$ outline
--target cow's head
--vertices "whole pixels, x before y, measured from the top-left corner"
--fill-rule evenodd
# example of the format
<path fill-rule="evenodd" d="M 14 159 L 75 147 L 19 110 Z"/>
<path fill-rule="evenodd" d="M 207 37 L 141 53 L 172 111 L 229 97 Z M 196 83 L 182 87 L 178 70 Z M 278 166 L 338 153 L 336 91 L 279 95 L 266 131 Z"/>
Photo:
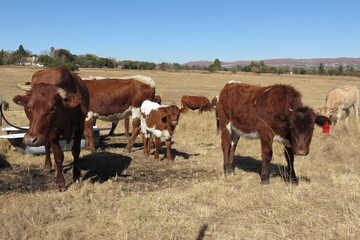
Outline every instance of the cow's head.
<path fill-rule="evenodd" d="M 183 108 L 179 109 L 176 105 L 170 105 L 165 108 L 165 113 L 163 118 L 162 116 L 162 120 L 164 123 L 168 123 L 171 126 L 175 128 L 178 124 L 178 123 L 180 116 L 181 113 L 186 113 L 188 110 L 188 108 Z"/>
<path fill-rule="evenodd" d="M 23 106 L 27 116 L 29 118 L 30 122 L 29 130 L 25 135 L 23 140 L 24 144 L 31 146 L 37 146 L 44 145 L 46 140 L 54 126 L 55 123 L 64 117 L 64 108 L 73 108 L 77 106 L 81 103 L 81 96 L 77 94 L 68 93 L 63 89 L 53 85 L 42 83 L 31 86 L 24 86 L 27 88 L 20 88 L 27 91 L 26 95 L 18 95 L 13 98 L 13 101 L 17 104 Z"/>
<path fill-rule="evenodd" d="M 290 111 L 288 115 L 277 115 L 276 118 L 281 118 L 284 123 L 288 126 L 289 130 L 290 138 L 294 151 L 295 155 L 301 155 L 303 156 L 308 154 L 310 149 L 310 145 L 312 138 L 315 124 L 319 126 L 323 126 L 327 122 L 330 126 L 331 120 L 327 117 L 322 115 L 318 115 L 314 113 L 313 109 L 306 107 L 301 107 Z"/>

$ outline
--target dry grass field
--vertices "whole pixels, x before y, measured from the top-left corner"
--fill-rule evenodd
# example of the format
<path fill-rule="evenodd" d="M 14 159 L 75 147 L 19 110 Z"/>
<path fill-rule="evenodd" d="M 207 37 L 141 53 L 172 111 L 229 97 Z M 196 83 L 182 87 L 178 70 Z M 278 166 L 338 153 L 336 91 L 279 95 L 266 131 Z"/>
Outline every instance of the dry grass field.
<path fill-rule="evenodd" d="M 281 144 L 275 144 L 270 181 L 270 185 L 262 186 L 260 180 L 261 153 L 259 140 L 240 139 L 236 154 L 236 176 L 224 177 L 220 137 L 217 133 L 214 112 L 200 114 L 190 111 L 182 116 L 173 138 L 173 153 L 176 162 L 169 164 L 164 161 L 154 162 L 152 158 L 144 159 L 142 153 L 142 146 L 139 136 L 132 152 L 124 154 L 123 149 L 127 141 L 123 133 L 123 122 L 119 123 L 115 136 L 105 140 L 95 154 L 81 150 L 81 165 L 84 181 L 81 185 L 71 184 L 71 153 L 65 152 L 65 174 L 68 190 L 62 193 L 55 191 L 54 172 L 46 173 L 41 170 L 45 156 L 26 155 L 15 149 L 5 140 L 0 141 L 0 161 L 11 164 L 11 168 L 0 169 L 0 239 L 176 239 L 328 239 L 360 239 L 360 150 L 359 146 L 360 132 L 352 111 L 348 126 L 341 122 L 326 135 L 316 127 L 309 156 L 295 158 L 295 169 L 300 180 L 297 186 L 284 182 L 282 176 L 286 162 Z M 360 78 L 346 77 L 252 74 L 230 73 L 135 71 L 96 69 L 79 69 L 80 77 L 97 76 L 127 76 L 139 74 L 151 76 L 157 82 L 157 93 L 161 95 L 164 104 L 179 104 L 182 95 L 203 95 L 210 98 L 218 94 L 227 81 L 234 80 L 265 86 L 277 83 L 290 84 L 303 93 L 303 103 L 315 108 L 324 104 L 326 94 L 332 87 L 351 84 L 360 87 Z M 9 120 L 18 125 L 28 125 L 21 107 L 12 102 L 13 96 L 21 93 L 15 86 L 30 80 L 36 68 L 0 68 L 0 91 L 10 104 L 10 111 L 4 113 Z M 98 121 L 99 127 L 110 127 L 109 123 Z M 165 153 L 163 145 L 160 158 Z"/>

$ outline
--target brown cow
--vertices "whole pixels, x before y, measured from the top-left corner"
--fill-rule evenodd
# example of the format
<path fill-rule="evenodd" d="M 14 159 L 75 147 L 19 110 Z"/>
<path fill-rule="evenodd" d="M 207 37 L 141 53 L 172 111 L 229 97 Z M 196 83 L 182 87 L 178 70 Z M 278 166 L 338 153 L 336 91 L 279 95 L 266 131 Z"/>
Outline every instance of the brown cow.
<path fill-rule="evenodd" d="M 190 96 L 184 95 L 186 96 L 182 96 L 181 101 L 183 109 L 184 108 L 188 108 L 192 110 L 196 110 L 199 109 L 199 113 L 201 113 L 204 111 L 211 111 L 212 107 L 209 100 L 204 96 Z"/>
<path fill-rule="evenodd" d="M 224 171 L 225 175 L 229 175 L 233 174 L 235 169 L 234 156 L 235 150 L 240 136 L 248 138 L 259 138 L 261 142 L 262 159 L 261 184 L 268 184 L 270 171 L 269 168 L 272 157 L 272 145 L 273 141 L 280 141 L 285 147 L 285 155 L 288 165 L 287 169 L 289 174 L 289 180 L 297 184 L 298 180 L 296 176 L 293 163 L 294 159 L 294 154 L 303 156 L 308 154 L 315 124 L 322 126 L 327 122 L 331 124 L 329 117 L 316 115 L 312 109 L 303 106 L 300 93 L 292 87 L 288 85 L 276 85 L 265 87 L 256 86 L 239 83 L 228 83 L 222 90 L 220 94 L 216 110 L 221 132 L 221 142 L 224 160 Z"/>
<path fill-rule="evenodd" d="M 4 100 L 2 104 L 3 106 L 3 110 L 5 111 L 9 111 L 9 103 L 8 102 Z"/>
<path fill-rule="evenodd" d="M 85 136 L 87 148 L 92 151 L 95 151 L 95 146 L 92 128 L 94 119 L 109 121 L 116 123 L 120 120 L 128 118 L 131 114 L 132 118 L 133 128 L 131 138 L 125 148 L 125 151 L 130 151 L 140 131 L 140 106 L 144 100 L 150 100 L 154 99 L 155 93 L 155 83 L 151 77 L 137 75 L 123 78 L 106 78 L 98 77 L 92 80 L 84 80 L 90 95 L 90 102 L 89 111 L 86 122 Z"/>
<path fill-rule="evenodd" d="M 124 124 L 125 134 L 123 134 L 127 137 L 129 137 L 129 121 L 130 123 L 129 117 L 124 120 Z M 111 129 L 109 133 L 109 136 L 112 136 L 118 123 L 119 122 L 113 122 L 112 125 Z M 162 99 L 161 99 L 160 95 L 156 94 L 155 95 L 155 96 L 153 100 L 152 101 L 157 103 L 160 104 L 161 104 Z"/>
<path fill-rule="evenodd" d="M 12 100 L 17 104 L 24 106 L 26 114 L 30 121 L 29 129 L 23 139 L 24 144 L 31 146 L 36 146 L 45 145 L 46 151 L 45 169 L 51 169 L 50 152 L 50 148 L 52 149 L 56 165 L 56 182 L 58 190 L 61 191 L 66 190 L 62 167 L 64 155 L 59 143 L 60 135 L 69 142 L 73 136 L 72 154 L 74 159 L 73 176 L 73 181 L 81 181 L 81 173 L 78 164 L 80 149 L 80 143 L 84 130 L 85 118 L 88 111 L 89 101 L 89 95 L 86 86 L 79 76 L 72 72 L 66 67 L 56 67 L 37 71 L 32 77 L 31 85 L 23 86 L 19 86 L 20 89 L 27 91 L 25 96 L 16 95 Z"/>
<path fill-rule="evenodd" d="M 155 150 L 154 159 L 159 161 L 159 150 L 161 143 L 161 137 L 165 138 L 167 151 L 166 155 L 168 161 L 173 161 L 171 153 L 171 139 L 174 133 L 175 128 L 178 124 L 179 118 L 181 113 L 186 113 L 188 110 L 188 108 L 184 108 L 180 109 L 175 105 L 164 106 L 154 102 L 148 101 L 144 101 L 141 107 L 141 130 L 143 134 L 144 154 L 147 158 L 150 153 L 150 141 L 152 133 L 155 137 Z"/>

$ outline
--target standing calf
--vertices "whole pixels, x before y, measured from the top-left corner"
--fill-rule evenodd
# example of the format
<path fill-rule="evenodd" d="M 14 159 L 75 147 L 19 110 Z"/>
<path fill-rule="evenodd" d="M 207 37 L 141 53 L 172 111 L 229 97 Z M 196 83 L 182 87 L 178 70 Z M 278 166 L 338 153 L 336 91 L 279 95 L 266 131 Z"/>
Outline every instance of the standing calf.
<path fill-rule="evenodd" d="M 225 175 L 229 175 L 234 173 L 235 167 L 234 156 L 237 144 L 241 136 L 254 139 L 260 139 L 261 143 L 262 166 L 261 173 L 261 184 L 269 184 L 270 166 L 273 152 L 272 145 L 274 141 L 279 141 L 283 143 L 285 156 L 288 166 L 287 168 L 290 180 L 295 183 L 299 182 L 294 170 L 294 154 L 304 156 L 308 154 L 315 124 L 320 125 L 324 125 L 326 121 L 331 124 L 330 119 L 324 116 L 316 115 L 312 109 L 303 106 L 300 93 L 292 87 L 288 85 L 274 85 L 266 87 L 262 87 L 238 83 L 228 83 L 222 90 L 220 94 L 216 109 L 216 115 L 219 120 L 219 126 L 221 130 L 221 143 L 223 154 Z"/>
<path fill-rule="evenodd" d="M 171 139 L 174 133 L 175 128 L 178 124 L 180 114 L 188 111 L 188 109 L 186 108 L 179 109 L 176 105 L 171 105 L 167 106 L 146 100 L 142 104 L 140 109 L 141 113 L 140 119 L 141 123 L 141 129 L 142 133 L 144 148 L 144 156 L 148 157 L 150 153 L 150 143 L 151 135 L 154 134 L 155 136 L 155 150 L 154 159 L 158 161 L 159 159 L 159 150 L 161 143 L 161 136 L 165 139 L 166 143 L 166 147 L 167 151 L 166 154 L 168 161 L 173 161 L 171 153 Z"/>

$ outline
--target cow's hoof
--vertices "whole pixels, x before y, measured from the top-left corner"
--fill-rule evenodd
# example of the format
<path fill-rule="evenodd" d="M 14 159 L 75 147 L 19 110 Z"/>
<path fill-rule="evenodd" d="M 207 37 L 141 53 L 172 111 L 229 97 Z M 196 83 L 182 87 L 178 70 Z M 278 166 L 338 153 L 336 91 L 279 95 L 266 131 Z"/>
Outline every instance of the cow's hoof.
<path fill-rule="evenodd" d="M 225 177 L 233 176 L 236 174 L 233 172 L 226 172 L 224 173 Z"/>
<path fill-rule="evenodd" d="M 124 149 L 123 152 L 128 153 L 130 153 L 130 150 L 126 149 Z"/>
<path fill-rule="evenodd" d="M 73 181 L 74 183 L 81 184 L 83 182 L 83 178 L 81 177 L 77 178 L 74 178 Z"/>
<path fill-rule="evenodd" d="M 57 186 L 57 190 L 60 192 L 65 192 L 67 189 L 65 185 L 64 184 L 60 184 Z"/>
<path fill-rule="evenodd" d="M 43 172 L 48 173 L 52 172 L 51 166 L 49 167 L 50 166 L 45 166 L 44 165 Z"/>

